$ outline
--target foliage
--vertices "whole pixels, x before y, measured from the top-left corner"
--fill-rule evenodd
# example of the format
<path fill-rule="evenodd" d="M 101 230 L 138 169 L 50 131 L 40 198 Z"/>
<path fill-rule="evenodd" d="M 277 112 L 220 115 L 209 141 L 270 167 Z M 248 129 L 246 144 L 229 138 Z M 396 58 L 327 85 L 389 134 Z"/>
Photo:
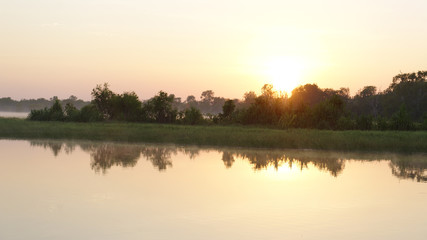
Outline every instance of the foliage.
<path fill-rule="evenodd" d="M 203 116 L 200 111 L 200 110 L 194 107 L 189 107 L 191 108 L 186 109 L 183 115 L 184 115 L 182 119 L 183 123 L 186 124 L 192 125 L 201 124 L 203 121 Z"/>
<path fill-rule="evenodd" d="M 104 85 L 98 85 L 93 89 L 91 94 L 93 99 L 92 98 L 92 102 L 103 116 L 104 119 L 111 119 L 113 115 L 113 99 L 115 95 L 108 87 L 108 83 L 104 83 Z"/>
<path fill-rule="evenodd" d="M 104 120 L 134 122 L 178 123 L 194 125 L 206 123 L 225 124 L 261 125 L 284 129 L 297 128 L 303 128 L 337 130 L 415 130 L 427 129 L 427 72 L 420 72 L 414 73 L 406 73 L 395 76 L 391 85 L 384 91 L 378 91 L 375 86 L 364 86 L 354 97 L 350 97 L 348 88 L 341 88 L 337 90 L 320 88 L 315 84 L 305 84 L 294 89 L 290 97 L 274 90 L 273 85 L 265 84 L 261 90 L 261 94 L 257 96 L 254 92 L 246 92 L 243 100 L 221 98 L 216 96 L 212 90 L 205 90 L 200 96 L 200 102 L 192 94 L 183 101 L 171 94 L 161 91 L 154 97 L 142 103 L 135 92 L 125 92 L 121 94 L 117 94 L 110 90 L 108 84 L 98 85 L 92 90 L 92 103 L 82 108 L 76 107 L 77 98 L 73 95 L 67 100 L 60 101 L 56 96 L 51 99 L 52 106 L 37 110 L 33 110 L 29 115 L 29 120 L 50 121 L 99 121 Z M 9 103 L 14 101 L 6 98 L 0 100 Z M 61 103 L 66 104 L 63 110 Z"/>
<path fill-rule="evenodd" d="M 352 119 L 350 117 L 346 116 L 342 116 L 338 119 L 336 129 L 339 130 L 350 130 L 355 129 L 355 125 L 356 125 Z"/>
<path fill-rule="evenodd" d="M 356 118 L 356 128 L 360 130 L 371 130 L 373 127 L 373 117 L 369 115 L 361 115 Z"/>
<path fill-rule="evenodd" d="M 281 116 L 279 120 L 278 125 L 281 129 L 287 129 L 292 128 L 296 126 L 296 115 L 292 113 L 285 113 L 285 114 Z"/>
<path fill-rule="evenodd" d="M 69 121 L 73 121 L 76 122 L 81 121 L 81 113 L 73 104 L 69 103 L 67 103 L 64 109 L 65 115 L 65 120 Z"/>
<path fill-rule="evenodd" d="M 391 123 L 391 128 L 394 130 L 414 130 L 414 126 L 406 109 L 405 105 L 401 105 L 401 106 L 398 112 L 397 112 L 392 116 Z"/>
<path fill-rule="evenodd" d="M 136 121 L 140 120 L 142 113 L 142 104 L 135 92 L 126 92 L 122 94 L 114 94 L 112 98 L 112 109 L 111 113 L 112 113 L 111 119 L 115 120 L 126 121 Z"/>
<path fill-rule="evenodd" d="M 57 98 L 52 106 L 52 107 L 39 110 L 32 110 L 29 115 L 28 118 L 29 120 L 42 121 L 61 121 L 65 120 L 65 116 L 61 105 L 58 99 Z"/>
<path fill-rule="evenodd" d="M 384 131 L 390 128 L 389 124 L 386 118 L 379 116 L 381 117 L 378 117 L 376 121 L 377 125 L 376 127 L 378 131 L 379 130 Z"/>
<path fill-rule="evenodd" d="M 101 121 L 103 120 L 103 116 L 101 112 L 99 112 L 97 107 L 93 104 L 89 104 L 82 108 L 80 112 L 80 121 L 85 122 L 94 122 Z"/>
<path fill-rule="evenodd" d="M 316 105 L 313 110 L 313 125 L 314 126 L 320 129 L 337 129 L 337 123 L 340 118 L 344 113 L 344 103 L 342 99 L 337 95 L 333 95 L 333 96 L 326 100 Z"/>
<path fill-rule="evenodd" d="M 33 99 L 23 99 L 18 101 L 14 100 L 9 97 L 0 98 L 0 111 L 13 112 L 29 112 L 32 110 L 41 110 L 45 108 L 50 108 L 54 103 L 58 99 L 63 107 L 68 103 L 73 104 L 77 109 L 81 109 L 85 105 L 89 104 L 89 102 L 84 101 L 72 95 L 69 98 L 60 100 L 58 98 L 44 99 L 45 98 Z"/>
<path fill-rule="evenodd" d="M 178 111 L 172 107 L 172 104 L 174 99 L 174 95 L 169 95 L 165 92 L 161 91 L 156 96 L 146 102 L 143 107 L 144 120 L 152 122 L 163 123 L 172 123 L 176 121 L 177 117 Z"/>
<path fill-rule="evenodd" d="M 222 108 L 223 110 L 221 114 L 219 114 L 219 117 L 222 122 L 231 122 L 232 118 L 232 114 L 234 113 L 236 106 L 233 100 L 226 100 Z"/>

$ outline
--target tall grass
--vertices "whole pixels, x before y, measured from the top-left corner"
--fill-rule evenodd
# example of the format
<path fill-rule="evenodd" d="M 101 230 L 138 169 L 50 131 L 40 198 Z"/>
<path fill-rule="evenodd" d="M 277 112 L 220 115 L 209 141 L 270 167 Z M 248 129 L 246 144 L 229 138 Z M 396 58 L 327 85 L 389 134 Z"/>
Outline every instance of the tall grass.
<path fill-rule="evenodd" d="M 17 119 L 0 118 L 0 138 L 17 139 L 70 139 L 135 142 L 187 144 L 209 146 L 250 147 L 261 148 L 283 148 L 336 150 L 351 151 L 357 150 L 368 151 L 427 152 L 427 131 L 422 131 L 413 132 L 395 131 L 338 131 L 299 129 L 282 130 L 256 127 L 236 126 L 196 126 L 178 125 L 135 123 L 104 122 L 98 123 L 46 122 L 40 122 Z"/>

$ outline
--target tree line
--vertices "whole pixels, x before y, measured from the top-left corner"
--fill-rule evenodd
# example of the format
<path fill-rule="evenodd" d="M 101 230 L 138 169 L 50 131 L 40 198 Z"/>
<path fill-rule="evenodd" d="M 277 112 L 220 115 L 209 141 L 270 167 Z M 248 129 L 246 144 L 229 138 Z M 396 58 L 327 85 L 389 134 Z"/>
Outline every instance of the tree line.
<path fill-rule="evenodd" d="M 272 85 L 267 84 L 262 87 L 260 95 L 250 92 L 245 93 L 243 99 L 227 99 L 214 96 L 214 92 L 210 90 L 203 92 L 200 97 L 200 101 L 196 100 L 194 96 L 190 96 L 184 101 L 174 95 L 161 91 L 155 96 L 145 101 L 140 101 L 135 92 L 125 92 L 119 95 L 110 90 L 108 84 L 98 85 L 92 90 L 92 101 L 80 109 L 68 101 L 64 106 L 57 99 L 51 107 L 38 110 L 32 110 L 28 118 L 32 120 L 49 121 L 75 121 L 80 122 L 103 121 L 119 121 L 165 123 L 190 124 L 233 124 L 270 126 L 284 129 L 293 128 L 307 128 L 341 130 L 359 129 L 364 130 L 427 130 L 427 71 L 420 71 L 416 73 L 403 73 L 394 77 L 392 82 L 386 90 L 380 92 L 373 86 L 366 86 L 357 92 L 355 96 L 351 97 L 348 88 L 332 89 L 321 89 L 315 84 L 308 84 L 300 86 L 294 89 L 291 96 L 275 91 Z"/>
<path fill-rule="evenodd" d="M 0 98 L 0 111 L 11 112 L 29 112 L 32 110 L 37 110 L 49 107 L 51 107 L 56 100 L 59 100 L 60 103 L 65 106 L 68 102 L 69 103 L 73 104 L 76 108 L 80 109 L 84 106 L 89 104 L 91 102 L 80 99 L 79 100 L 76 96 L 72 95 L 69 98 L 60 100 L 59 98 L 55 96 L 49 99 L 42 98 L 34 99 L 23 99 L 18 101 L 13 99 L 9 97 L 4 97 Z"/>

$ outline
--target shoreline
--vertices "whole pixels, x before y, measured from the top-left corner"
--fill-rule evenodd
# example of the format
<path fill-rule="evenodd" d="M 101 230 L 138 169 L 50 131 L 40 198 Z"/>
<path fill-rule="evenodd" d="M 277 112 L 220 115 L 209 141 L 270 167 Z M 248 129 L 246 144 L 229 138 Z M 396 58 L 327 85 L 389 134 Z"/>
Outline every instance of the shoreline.
<path fill-rule="evenodd" d="M 0 139 L 52 139 L 106 141 L 140 143 L 164 143 L 203 146 L 211 146 L 282 149 L 303 149 L 326 150 L 355 151 L 399 152 L 422 153 L 427 152 L 427 131 L 361 131 L 357 130 L 341 131 L 306 129 L 295 129 L 283 130 L 264 127 L 244 126 L 198 126 L 165 124 L 110 122 L 82 123 L 68 122 L 40 122 L 14 118 L 0 118 Z"/>

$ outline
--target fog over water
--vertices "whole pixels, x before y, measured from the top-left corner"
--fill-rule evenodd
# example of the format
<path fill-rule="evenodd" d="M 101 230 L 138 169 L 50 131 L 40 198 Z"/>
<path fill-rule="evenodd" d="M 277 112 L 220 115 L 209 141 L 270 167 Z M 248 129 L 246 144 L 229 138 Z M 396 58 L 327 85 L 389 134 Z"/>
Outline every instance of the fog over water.
<path fill-rule="evenodd" d="M 28 116 L 29 112 L 10 112 L 0 111 L 0 117 L 13 118 L 26 118 Z"/>

